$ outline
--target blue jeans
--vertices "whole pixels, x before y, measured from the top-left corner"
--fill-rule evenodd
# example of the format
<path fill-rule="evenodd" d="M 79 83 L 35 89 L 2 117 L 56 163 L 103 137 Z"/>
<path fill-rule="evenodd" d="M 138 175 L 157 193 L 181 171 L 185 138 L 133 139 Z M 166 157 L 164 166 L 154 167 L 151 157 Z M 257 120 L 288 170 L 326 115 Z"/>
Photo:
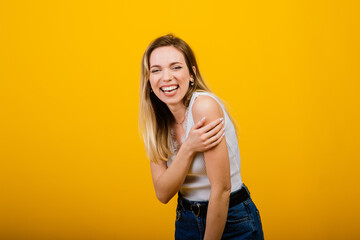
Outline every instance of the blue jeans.
<path fill-rule="evenodd" d="M 252 200 L 250 196 L 249 198 L 229 208 L 225 228 L 221 239 L 242 240 L 264 240 L 261 220 L 259 212 Z M 186 201 L 192 204 L 208 205 L 208 201 L 189 201 L 185 199 L 179 193 L 176 213 L 175 232 L 175 240 L 202 240 L 204 236 L 206 223 L 206 212 L 202 213 L 197 216 L 193 211 L 185 209 L 181 204 L 181 201 Z M 249 194 L 248 190 L 244 184 L 243 186 Z"/>

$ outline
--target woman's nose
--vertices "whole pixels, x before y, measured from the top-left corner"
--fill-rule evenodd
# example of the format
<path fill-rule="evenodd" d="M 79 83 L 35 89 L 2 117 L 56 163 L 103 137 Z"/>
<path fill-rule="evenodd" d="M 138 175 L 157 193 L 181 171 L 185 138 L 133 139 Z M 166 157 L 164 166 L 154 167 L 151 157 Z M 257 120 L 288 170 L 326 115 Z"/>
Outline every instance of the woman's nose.
<path fill-rule="evenodd" d="M 168 68 L 164 69 L 163 74 L 164 72 L 163 76 L 163 80 L 171 80 L 172 78 L 173 77 L 171 72 L 170 69 L 166 69 Z"/>

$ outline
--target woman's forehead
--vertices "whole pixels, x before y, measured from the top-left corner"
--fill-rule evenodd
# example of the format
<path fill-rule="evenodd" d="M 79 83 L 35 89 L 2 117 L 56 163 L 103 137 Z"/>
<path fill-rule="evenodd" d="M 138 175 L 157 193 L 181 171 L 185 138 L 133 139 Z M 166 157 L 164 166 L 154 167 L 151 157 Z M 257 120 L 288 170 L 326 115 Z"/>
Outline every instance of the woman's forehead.
<path fill-rule="evenodd" d="M 181 51 L 172 46 L 167 46 L 163 47 L 160 47 L 153 50 L 150 56 L 150 66 L 155 65 L 165 66 L 175 62 L 185 63 L 185 59 Z"/>

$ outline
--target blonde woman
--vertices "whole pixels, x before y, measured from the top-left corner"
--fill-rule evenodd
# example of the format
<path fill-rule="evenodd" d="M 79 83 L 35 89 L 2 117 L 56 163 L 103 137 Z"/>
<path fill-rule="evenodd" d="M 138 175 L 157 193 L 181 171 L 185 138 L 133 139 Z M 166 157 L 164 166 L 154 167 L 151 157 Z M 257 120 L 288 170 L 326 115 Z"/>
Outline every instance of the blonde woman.
<path fill-rule="evenodd" d="M 157 198 L 165 204 L 178 192 L 178 203 L 176 212 L 175 233 L 175 239 L 263 239 L 263 235 L 260 216 L 259 212 L 252 200 L 247 187 L 243 184 L 240 172 L 240 156 L 235 127 L 231 118 L 221 101 L 210 90 L 206 85 L 201 75 L 193 52 L 186 42 L 170 34 L 156 39 L 147 47 L 142 60 L 142 71 L 140 91 L 140 110 L 139 121 L 147 155 L 150 161 L 153 182 Z"/>

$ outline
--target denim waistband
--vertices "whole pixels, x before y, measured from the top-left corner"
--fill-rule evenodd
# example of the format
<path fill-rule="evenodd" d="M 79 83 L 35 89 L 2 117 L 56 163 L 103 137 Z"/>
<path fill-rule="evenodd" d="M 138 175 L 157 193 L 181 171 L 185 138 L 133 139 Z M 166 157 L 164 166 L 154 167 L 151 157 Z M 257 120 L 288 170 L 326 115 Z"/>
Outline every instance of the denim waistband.
<path fill-rule="evenodd" d="M 179 191 L 178 196 L 178 204 L 184 208 L 184 209 L 192 211 L 196 216 L 203 215 L 201 214 L 206 214 L 209 201 L 191 201 L 184 198 L 183 197 L 181 193 Z M 243 184 L 241 188 L 235 191 L 230 194 L 229 204 L 229 208 L 244 201 L 250 198 L 250 193 L 247 187 Z"/>

